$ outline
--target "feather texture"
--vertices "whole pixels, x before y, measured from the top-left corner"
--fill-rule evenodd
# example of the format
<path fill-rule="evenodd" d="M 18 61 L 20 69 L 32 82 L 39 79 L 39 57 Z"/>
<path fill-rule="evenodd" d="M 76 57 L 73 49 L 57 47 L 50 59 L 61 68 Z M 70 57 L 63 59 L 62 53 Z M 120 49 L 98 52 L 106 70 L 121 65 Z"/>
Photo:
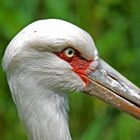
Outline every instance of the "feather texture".
<path fill-rule="evenodd" d="M 71 140 L 70 134 L 67 121 L 68 102 L 67 98 L 69 91 L 81 91 L 84 85 L 82 80 L 76 73 L 72 71 L 72 67 L 65 61 L 56 56 L 53 52 L 58 52 L 62 51 L 65 47 L 72 47 L 79 51 L 84 58 L 88 60 L 98 57 L 98 53 L 96 49 L 93 41 L 89 34 L 74 25 L 64 21 L 53 19 L 48 20 L 41 20 L 33 23 L 26 27 L 19 33 L 15 37 L 10 43 L 6 50 L 3 61 L 3 65 L 6 72 L 8 81 L 14 101 L 17 107 L 19 115 L 27 131 L 30 140 Z"/>

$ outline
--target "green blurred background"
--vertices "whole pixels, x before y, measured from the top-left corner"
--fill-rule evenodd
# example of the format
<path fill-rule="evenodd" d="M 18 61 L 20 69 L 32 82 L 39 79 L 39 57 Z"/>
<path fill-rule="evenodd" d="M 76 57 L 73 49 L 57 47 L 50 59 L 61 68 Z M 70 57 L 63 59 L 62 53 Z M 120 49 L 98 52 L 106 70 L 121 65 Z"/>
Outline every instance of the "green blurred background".
<path fill-rule="evenodd" d="M 90 33 L 93 38 L 100 53 L 100 56 L 119 71 L 125 76 L 139 86 L 140 86 L 140 0 L 70 0 L 1 0 L 0 4 L 0 61 L 1 61 L 6 47 L 12 38 L 24 27 L 30 23 L 38 19 L 57 18 L 64 19 L 77 25 Z M 78 94 L 72 94 L 70 97 L 70 127 L 73 140 L 140 140 L 140 122 L 125 113 L 119 111 L 111 106 L 106 104 L 94 97 L 89 97 L 88 95 Z M 27 138 L 23 127 L 18 117 L 7 83 L 5 74 L 0 65 L 0 140 L 26 140 Z"/>

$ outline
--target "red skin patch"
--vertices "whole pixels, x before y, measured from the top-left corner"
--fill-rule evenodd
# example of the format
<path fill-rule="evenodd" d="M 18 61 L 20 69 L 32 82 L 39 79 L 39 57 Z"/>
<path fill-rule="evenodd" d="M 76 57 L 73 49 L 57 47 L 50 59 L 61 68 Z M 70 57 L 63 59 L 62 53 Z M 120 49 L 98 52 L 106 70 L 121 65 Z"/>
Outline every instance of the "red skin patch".
<path fill-rule="evenodd" d="M 64 52 L 66 50 L 61 51 L 63 52 L 59 52 L 55 53 L 58 57 L 64 60 L 69 63 L 72 67 L 74 72 L 78 74 L 81 79 L 82 79 L 85 84 L 85 86 L 88 85 L 89 81 L 89 79 L 87 77 L 88 75 L 91 71 L 89 67 L 93 60 L 89 61 L 82 57 L 81 56 L 79 52 L 75 50 L 76 52 L 74 56 L 72 57 L 70 57 L 66 56 Z"/>

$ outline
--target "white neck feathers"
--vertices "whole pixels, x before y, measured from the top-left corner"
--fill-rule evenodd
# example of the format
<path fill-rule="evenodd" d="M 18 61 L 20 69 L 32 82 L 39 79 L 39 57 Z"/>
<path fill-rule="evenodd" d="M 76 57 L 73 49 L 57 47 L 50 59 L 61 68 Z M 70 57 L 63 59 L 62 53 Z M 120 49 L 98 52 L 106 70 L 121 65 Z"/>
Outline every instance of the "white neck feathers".
<path fill-rule="evenodd" d="M 28 81 L 28 83 L 26 79 L 22 79 L 22 78 L 21 74 L 19 79 L 19 77 L 13 77 L 15 78 L 9 80 L 9 84 L 13 94 L 12 94 L 17 107 L 20 118 L 22 121 L 25 127 L 28 134 L 29 139 L 32 140 L 71 140 L 67 119 L 67 115 L 68 105 L 67 95 L 63 93 L 64 94 L 57 93 L 48 89 L 43 89 L 33 80 L 28 77 Z M 33 89 L 36 87 L 36 90 Z M 25 83 L 26 80 L 26 85 Z"/>

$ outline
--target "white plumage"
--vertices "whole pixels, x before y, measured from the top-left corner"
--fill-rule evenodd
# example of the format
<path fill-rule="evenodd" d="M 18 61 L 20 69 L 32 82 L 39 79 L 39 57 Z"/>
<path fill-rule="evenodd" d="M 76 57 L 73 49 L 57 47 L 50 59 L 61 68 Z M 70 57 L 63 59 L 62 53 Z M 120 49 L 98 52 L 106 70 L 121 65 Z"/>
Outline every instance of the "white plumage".
<path fill-rule="evenodd" d="M 73 67 L 69 63 L 62 59 L 58 57 L 55 53 L 63 50 L 68 47 L 73 48 L 79 52 L 81 58 L 87 61 L 91 61 L 89 69 L 94 73 L 89 80 L 94 86 L 93 90 L 96 96 L 106 101 L 138 118 L 139 114 L 132 110 L 131 107 L 135 109 L 140 112 L 138 108 L 135 104 L 130 103 L 126 101 L 128 96 L 130 102 L 130 96 L 129 91 L 130 87 L 135 88 L 130 83 L 125 86 L 123 86 L 127 83 L 125 79 L 119 75 L 110 67 L 98 57 L 98 53 L 94 43 L 90 35 L 78 27 L 74 25 L 64 21 L 55 19 L 51 19 L 47 20 L 41 20 L 33 23 L 29 25 L 16 35 L 7 48 L 3 60 L 3 66 L 6 72 L 8 81 L 12 95 L 18 111 L 20 117 L 26 129 L 28 136 L 30 140 L 71 140 L 67 119 L 68 103 L 67 98 L 70 91 L 81 91 L 85 90 L 86 84 L 78 74 L 73 71 Z M 140 103 L 138 98 L 137 102 L 133 97 L 134 93 L 139 97 L 139 89 L 137 88 L 138 92 L 134 92 L 131 94 L 132 98 L 132 102 Z M 87 90 L 86 92 L 91 93 L 91 90 Z M 109 83 L 113 81 L 116 85 Z M 119 100 L 119 103 L 114 101 Z M 98 87 L 97 89 L 95 83 L 96 83 Z M 88 75 L 83 75 L 88 77 Z"/>
<path fill-rule="evenodd" d="M 33 23 L 28 26 L 15 36 L 15 37 L 10 43 L 5 53 L 4 60 L 4 68 L 8 76 L 8 82 L 11 90 L 14 101 L 16 103 L 19 115 L 24 124 L 30 139 L 33 140 L 70 140 L 71 138 L 69 132 L 67 121 L 67 114 L 68 106 L 67 99 L 68 91 L 78 91 L 82 90 L 83 86 L 83 82 L 79 76 L 73 72 L 71 67 L 68 63 L 54 55 L 52 52 L 58 52 L 62 51 L 65 47 L 71 46 L 76 49 L 87 59 L 91 59 L 97 56 L 97 51 L 93 41 L 89 34 L 84 31 L 76 26 L 64 21 L 60 20 L 52 19 L 47 20 L 41 20 Z"/>

